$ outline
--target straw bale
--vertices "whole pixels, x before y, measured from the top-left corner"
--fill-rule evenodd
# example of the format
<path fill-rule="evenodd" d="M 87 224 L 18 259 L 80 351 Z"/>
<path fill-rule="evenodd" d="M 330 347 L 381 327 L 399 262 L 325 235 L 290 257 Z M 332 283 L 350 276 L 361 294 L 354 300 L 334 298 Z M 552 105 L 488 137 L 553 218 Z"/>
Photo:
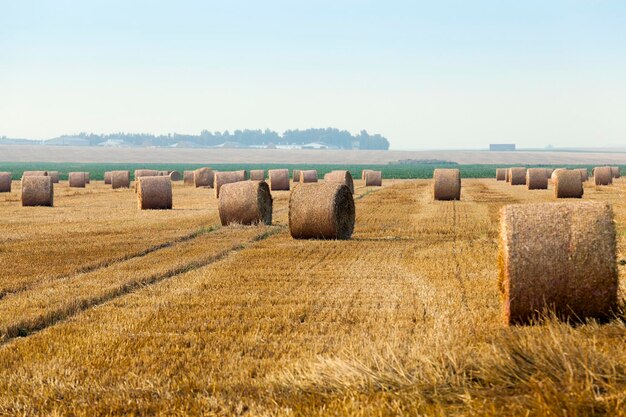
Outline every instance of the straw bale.
<path fill-rule="evenodd" d="M 12 180 L 12 173 L 8 172 L 0 172 L 0 192 L 11 192 Z"/>
<path fill-rule="evenodd" d="M 300 173 L 300 178 L 299 182 L 304 183 L 318 182 L 318 174 L 317 170 L 301 170 Z"/>
<path fill-rule="evenodd" d="M 548 189 L 548 182 L 547 173 L 544 168 L 530 168 L 526 170 L 526 185 L 529 190 L 542 189 Z"/>
<path fill-rule="evenodd" d="M 289 174 L 289 170 L 285 169 L 273 169 L 268 171 L 269 181 L 271 191 L 286 190 L 290 190 Z"/>
<path fill-rule="evenodd" d="M 526 168 L 520 167 L 512 167 L 514 168 L 510 168 L 510 181 L 511 185 L 526 185 Z"/>
<path fill-rule="evenodd" d="M 510 168 L 507 168 L 505 171 L 505 181 L 508 183 L 510 183 Z"/>
<path fill-rule="evenodd" d="M 435 169 L 433 175 L 433 194 L 435 200 L 460 200 L 461 192 L 461 181 L 459 169 Z"/>
<path fill-rule="evenodd" d="M 214 184 L 213 188 L 215 189 L 215 194 L 216 198 L 220 198 L 220 191 L 221 187 L 225 184 L 231 183 L 235 183 L 241 181 L 241 176 L 240 172 L 236 171 L 226 171 L 222 172 L 214 172 Z"/>
<path fill-rule="evenodd" d="M 106 185 L 110 185 L 111 183 L 111 173 L 112 172 L 108 171 L 104 173 L 104 184 Z"/>
<path fill-rule="evenodd" d="M 52 182 L 55 183 L 59 183 L 59 172 L 57 171 L 48 171 L 48 177 L 49 175 L 52 179 Z"/>
<path fill-rule="evenodd" d="M 185 170 L 183 174 L 183 177 L 184 185 L 189 186 L 193 186 L 195 182 L 194 179 L 194 171 L 191 171 Z"/>
<path fill-rule="evenodd" d="M 138 208 L 142 210 L 151 209 L 172 209 L 172 186 L 169 176 L 143 176 L 139 178 L 137 190 L 138 204 Z"/>
<path fill-rule="evenodd" d="M 111 171 L 111 181 L 112 189 L 126 188 L 130 188 L 130 171 L 126 170 L 120 170 L 116 171 Z"/>
<path fill-rule="evenodd" d="M 589 178 L 588 171 L 586 168 L 580 168 L 573 170 L 579 172 L 581 176 L 581 180 L 584 182 L 588 181 Z"/>
<path fill-rule="evenodd" d="M 366 174 L 365 182 L 365 186 L 382 186 L 382 171 L 377 171 L 369 170 Z"/>
<path fill-rule="evenodd" d="M 504 168 L 497 168 L 496 171 L 496 180 L 499 181 L 506 181 L 506 169 Z"/>
<path fill-rule="evenodd" d="M 28 175 L 22 178 L 21 197 L 22 206 L 53 206 L 53 199 L 54 198 L 52 177 L 48 176 L 34 176 Z"/>
<path fill-rule="evenodd" d="M 350 172 L 346 170 L 336 170 L 328 173 L 324 175 L 324 180 L 327 182 L 333 182 L 343 184 L 347 186 L 353 194 L 354 192 L 354 185 L 353 178 Z"/>
<path fill-rule="evenodd" d="M 556 174 L 556 178 L 554 184 L 554 192 L 556 198 L 582 198 L 584 191 L 580 172 L 573 170 L 561 170 Z"/>
<path fill-rule="evenodd" d="M 265 179 L 265 171 L 263 170 L 251 170 L 250 173 L 250 180 L 255 181 L 264 181 Z"/>
<path fill-rule="evenodd" d="M 371 170 L 367 169 L 363 169 L 362 171 L 362 175 L 361 180 L 365 181 L 366 179 L 366 173 Z"/>
<path fill-rule="evenodd" d="M 620 178 L 621 174 L 620 171 L 620 167 L 618 166 L 613 166 L 612 168 L 611 166 L 612 176 L 614 178 Z"/>
<path fill-rule="evenodd" d="M 221 223 L 224 226 L 234 223 L 248 225 L 263 223 L 270 226 L 272 222 L 272 198 L 269 187 L 265 181 L 237 181 L 239 182 L 225 184 L 221 186 L 218 206 Z"/>
<path fill-rule="evenodd" d="M 48 172 L 46 171 L 24 171 L 22 176 L 22 180 L 24 177 L 31 176 L 48 176 Z"/>
<path fill-rule="evenodd" d="M 213 170 L 207 167 L 203 167 L 195 170 L 194 173 L 194 184 L 196 188 L 201 187 L 212 187 L 214 180 L 214 174 Z"/>
<path fill-rule="evenodd" d="M 171 181 L 180 181 L 181 179 L 181 175 L 179 171 L 170 171 L 168 175 L 169 175 Z"/>
<path fill-rule="evenodd" d="M 300 178 L 300 171 L 302 171 L 298 169 L 294 169 L 293 172 L 293 182 L 299 182 Z"/>
<path fill-rule="evenodd" d="M 613 177 L 611 167 L 595 167 L 593 173 L 594 171 L 594 179 L 595 185 L 611 185 Z"/>
<path fill-rule="evenodd" d="M 85 172 L 72 172 L 68 173 L 69 187 L 76 188 L 85 188 L 86 184 L 86 177 Z"/>

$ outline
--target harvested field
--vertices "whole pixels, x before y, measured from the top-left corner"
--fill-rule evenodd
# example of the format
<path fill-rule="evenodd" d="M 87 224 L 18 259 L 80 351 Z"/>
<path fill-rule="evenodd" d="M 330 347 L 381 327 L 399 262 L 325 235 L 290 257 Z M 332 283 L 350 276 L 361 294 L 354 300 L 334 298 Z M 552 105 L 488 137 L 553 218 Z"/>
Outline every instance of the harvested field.
<path fill-rule="evenodd" d="M 463 201 L 432 201 L 432 180 L 385 180 L 382 187 L 355 186 L 356 224 L 351 240 L 293 240 L 288 230 L 288 192 L 274 193 L 273 226 L 220 226 L 217 197 L 205 190 L 173 182 L 174 210 L 137 211 L 137 195 L 129 189 L 114 190 L 95 179 L 88 188 L 69 188 L 68 183 L 55 184 L 54 207 L 20 207 L 21 183 L 13 180 L 11 192 L 0 194 L 0 408 L 5 415 L 95 415 L 99 414 L 172 415 L 513 415 L 626 415 L 626 327 L 622 316 L 602 324 L 591 322 L 573 327 L 550 318 L 540 327 L 507 327 L 502 323 L 497 264 L 500 209 L 505 205 L 555 201 L 553 183 L 545 190 L 531 191 L 492 179 L 463 179 Z M 616 227 L 618 261 L 626 254 L 626 185 L 618 181 L 608 188 L 584 182 L 584 200 L 612 203 Z M 626 287 L 625 266 L 619 263 L 619 303 L 623 306 Z"/>

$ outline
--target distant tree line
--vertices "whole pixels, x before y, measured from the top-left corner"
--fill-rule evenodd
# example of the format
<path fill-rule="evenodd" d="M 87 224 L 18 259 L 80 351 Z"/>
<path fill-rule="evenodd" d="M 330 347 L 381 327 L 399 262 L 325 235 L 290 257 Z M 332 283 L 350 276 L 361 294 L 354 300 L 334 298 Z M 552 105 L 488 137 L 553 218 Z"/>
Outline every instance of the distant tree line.
<path fill-rule="evenodd" d="M 268 129 L 264 130 L 236 130 L 232 133 L 228 131 L 220 132 L 211 132 L 205 129 L 198 135 L 170 134 L 162 135 L 119 133 L 101 135 L 82 132 L 77 135 L 67 135 L 89 140 L 90 145 L 97 145 L 108 140 L 123 140 L 127 143 L 137 146 L 170 146 L 182 142 L 203 146 L 217 146 L 223 144 L 240 144 L 246 146 L 304 145 L 315 142 L 319 142 L 342 149 L 362 149 L 387 150 L 390 142 L 384 137 L 378 134 L 370 135 L 367 131 L 363 130 L 356 136 L 347 131 L 334 128 L 324 129 L 288 130 L 281 135 L 274 131 Z"/>

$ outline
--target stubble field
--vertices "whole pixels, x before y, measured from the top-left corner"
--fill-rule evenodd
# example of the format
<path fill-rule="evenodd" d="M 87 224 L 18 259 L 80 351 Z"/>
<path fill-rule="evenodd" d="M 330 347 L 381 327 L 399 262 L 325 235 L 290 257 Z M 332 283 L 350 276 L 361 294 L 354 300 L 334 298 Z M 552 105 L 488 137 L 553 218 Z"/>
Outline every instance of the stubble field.
<path fill-rule="evenodd" d="M 212 415 L 387 415 L 410 414 L 447 415 L 626 415 L 626 327 L 622 316 L 606 324 L 590 323 L 574 327 L 549 320 L 540 327 L 504 327 L 497 284 L 498 212 L 506 204 L 554 201 L 552 190 L 530 191 L 490 179 L 463 179 L 462 202 L 433 202 L 430 180 L 386 180 L 383 188 L 367 187 L 356 181 L 356 230 L 350 241 L 299 241 L 291 239 L 288 228 L 288 192 L 274 192 L 274 225 L 254 227 L 221 227 L 213 191 L 174 184 L 174 211 L 139 211 L 133 190 L 111 190 L 99 180 L 81 190 L 55 185 L 55 208 L 21 208 L 19 182 L 13 182 L 13 193 L 0 195 L 0 413 L 8 415 Z M 626 187 L 621 179 L 608 188 L 585 184 L 585 199 L 612 202 L 618 234 L 618 260 L 622 260 L 626 242 Z M 626 294 L 625 267 L 619 263 L 621 305 Z"/>

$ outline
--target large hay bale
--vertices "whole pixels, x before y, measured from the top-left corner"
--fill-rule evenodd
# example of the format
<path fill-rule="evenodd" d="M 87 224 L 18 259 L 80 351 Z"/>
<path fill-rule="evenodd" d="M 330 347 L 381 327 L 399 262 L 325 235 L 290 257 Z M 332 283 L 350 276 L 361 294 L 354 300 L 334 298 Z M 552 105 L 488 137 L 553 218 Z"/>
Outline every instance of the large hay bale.
<path fill-rule="evenodd" d="M 511 185 L 526 185 L 526 168 L 520 167 L 512 167 L 514 168 L 510 168 L 510 181 Z"/>
<path fill-rule="evenodd" d="M 112 189 L 126 188 L 130 188 L 130 171 L 126 170 L 121 170 L 117 171 L 111 171 L 111 181 Z"/>
<path fill-rule="evenodd" d="M 216 198 L 220 198 L 220 190 L 223 185 L 231 183 L 235 183 L 241 181 L 241 173 L 237 171 L 227 171 L 223 172 L 214 172 L 214 183 L 213 187 L 215 190 L 215 194 Z"/>
<path fill-rule="evenodd" d="M 195 182 L 194 179 L 194 171 L 191 171 L 185 170 L 183 174 L 183 181 L 184 185 L 189 186 L 193 186 Z"/>
<path fill-rule="evenodd" d="M 214 180 L 214 173 L 212 169 L 205 167 L 194 170 L 194 184 L 196 188 L 201 187 L 212 187 Z"/>
<path fill-rule="evenodd" d="M 507 168 L 505 171 L 505 181 L 508 183 L 510 183 L 510 168 Z"/>
<path fill-rule="evenodd" d="M 250 180 L 255 181 L 264 181 L 265 179 L 265 171 L 263 170 L 251 170 L 250 173 Z"/>
<path fill-rule="evenodd" d="M 151 209 L 172 209 L 172 186 L 169 176 L 141 176 L 138 185 L 137 195 L 138 199 L 138 208 L 142 210 Z"/>
<path fill-rule="evenodd" d="M 548 189 L 548 180 L 545 168 L 530 168 L 526 170 L 526 185 L 529 190 L 544 189 Z"/>
<path fill-rule="evenodd" d="M 48 171 L 48 177 L 49 175 L 52 179 L 52 182 L 55 183 L 59 183 L 60 178 L 59 173 L 58 171 Z"/>
<path fill-rule="evenodd" d="M 365 182 L 365 186 L 382 186 L 382 171 L 377 171 L 369 170 L 366 174 Z"/>
<path fill-rule="evenodd" d="M 362 175 L 361 180 L 365 181 L 366 179 L 366 173 L 371 170 L 367 169 L 363 169 L 362 171 Z"/>
<path fill-rule="evenodd" d="M 572 170 L 561 170 L 556 174 L 556 178 L 554 184 L 554 192 L 556 198 L 582 198 L 584 191 L 580 172 Z"/>
<path fill-rule="evenodd" d="M 324 175 L 324 180 L 327 182 L 331 182 L 343 184 L 347 186 L 353 194 L 354 192 L 354 185 L 353 178 L 350 172 L 346 170 L 336 170 L 328 173 Z"/>
<path fill-rule="evenodd" d="M 288 190 L 290 189 L 289 174 L 289 170 L 285 169 L 273 169 L 268 171 L 269 180 L 269 184 L 271 191 Z"/>
<path fill-rule="evenodd" d="M 435 169 L 433 175 L 433 195 L 435 200 L 460 200 L 461 192 L 461 181 L 459 169 Z"/>
<path fill-rule="evenodd" d="M 179 171 L 173 171 L 169 172 L 170 181 L 180 181 L 181 179 L 181 175 Z"/>
<path fill-rule="evenodd" d="M 69 187 L 76 188 L 85 188 L 87 182 L 86 181 L 86 177 L 85 172 L 71 172 L 68 174 L 69 186 Z"/>
<path fill-rule="evenodd" d="M 156 170 L 144 169 L 137 169 L 139 170 L 135 170 L 134 174 L 135 180 L 135 192 L 137 192 L 138 185 L 139 183 L 139 179 L 142 177 L 154 176 L 158 176 L 158 171 Z"/>
<path fill-rule="evenodd" d="M 355 220 L 355 207 L 352 193 L 346 184 L 332 183 L 319 183 L 299 184 L 291 193 L 289 203 L 289 224 L 291 236 L 297 239 L 349 239 L 353 233 Z"/>
<path fill-rule="evenodd" d="M 307 183 L 318 182 L 318 174 L 317 170 L 301 170 L 300 173 L 300 177 L 299 182 L 303 183 Z"/>
<path fill-rule="evenodd" d="M 299 182 L 300 178 L 300 171 L 302 171 L 298 169 L 294 169 L 293 172 L 293 182 Z"/>
<path fill-rule="evenodd" d="M 620 167 L 618 166 L 613 166 L 612 168 L 611 166 L 612 176 L 614 178 L 620 178 L 621 174 L 620 171 Z"/>
<path fill-rule="evenodd" d="M 506 181 L 506 171 L 508 171 L 504 168 L 497 168 L 496 171 L 496 180 L 499 181 Z"/>
<path fill-rule="evenodd" d="M 237 181 L 239 182 L 224 184 L 220 190 L 220 196 L 218 206 L 221 223 L 224 226 L 234 223 L 248 225 L 262 223 L 270 226 L 272 222 L 272 198 L 269 187 L 265 181 Z"/>
<path fill-rule="evenodd" d="M 501 210 L 500 229 L 499 272 L 500 287 L 504 296 L 504 317 L 507 324 L 526 324 L 548 310 L 562 319 L 583 320 L 589 318 L 608 318 L 617 302 L 618 281 L 616 263 L 615 229 L 611 207 L 607 203 L 589 202 L 571 203 L 547 203 L 508 205 Z"/>
<path fill-rule="evenodd" d="M 565 168 L 563 168 L 553 169 L 550 175 L 550 179 L 553 183 L 556 181 L 556 177 L 558 173 L 558 172 L 566 170 Z"/>
<path fill-rule="evenodd" d="M 239 177 L 239 181 L 244 181 L 248 180 L 248 172 L 245 170 L 241 170 L 237 171 L 234 172 L 237 172 Z"/>
<path fill-rule="evenodd" d="M 111 183 L 111 171 L 108 171 L 104 173 L 104 184 L 106 185 L 110 185 Z"/>
<path fill-rule="evenodd" d="M 595 185 L 611 185 L 613 177 L 611 167 L 605 167 L 595 167 L 593 173 L 594 171 L 594 181 Z"/>
<path fill-rule="evenodd" d="M 581 180 L 584 182 L 588 181 L 589 178 L 588 171 L 586 168 L 578 168 L 580 169 L 575 169 L 573 170 L 579 172 L 581 176 Z"/>
<path fill-rule="evenodd" d="M 31 176 L 48 176 L 48 172 L 46 171 L 24 171 L 22 177 L 22 181 L 24 177 Z"/>
<path fill-rule="evenodd" d="M 90 184 L 90 173 L 88 172 L 84 172 L 85 178 L 85 182 L 86 184 Z"/>
<path fill-rule="evenodd" d="M 28 175 L 22 178 L 21 197 L 22 206 L 53 206 L 53 199 L 54 195 L 53 190 L 53 183 L 51 177 L 47 176 L 34 176 Z"/>
<path fill-rule="evenodd" d="M 0 172 L 0 192 L 11 192 L 12 180 L 12 173 L 8 172 Z"/>

